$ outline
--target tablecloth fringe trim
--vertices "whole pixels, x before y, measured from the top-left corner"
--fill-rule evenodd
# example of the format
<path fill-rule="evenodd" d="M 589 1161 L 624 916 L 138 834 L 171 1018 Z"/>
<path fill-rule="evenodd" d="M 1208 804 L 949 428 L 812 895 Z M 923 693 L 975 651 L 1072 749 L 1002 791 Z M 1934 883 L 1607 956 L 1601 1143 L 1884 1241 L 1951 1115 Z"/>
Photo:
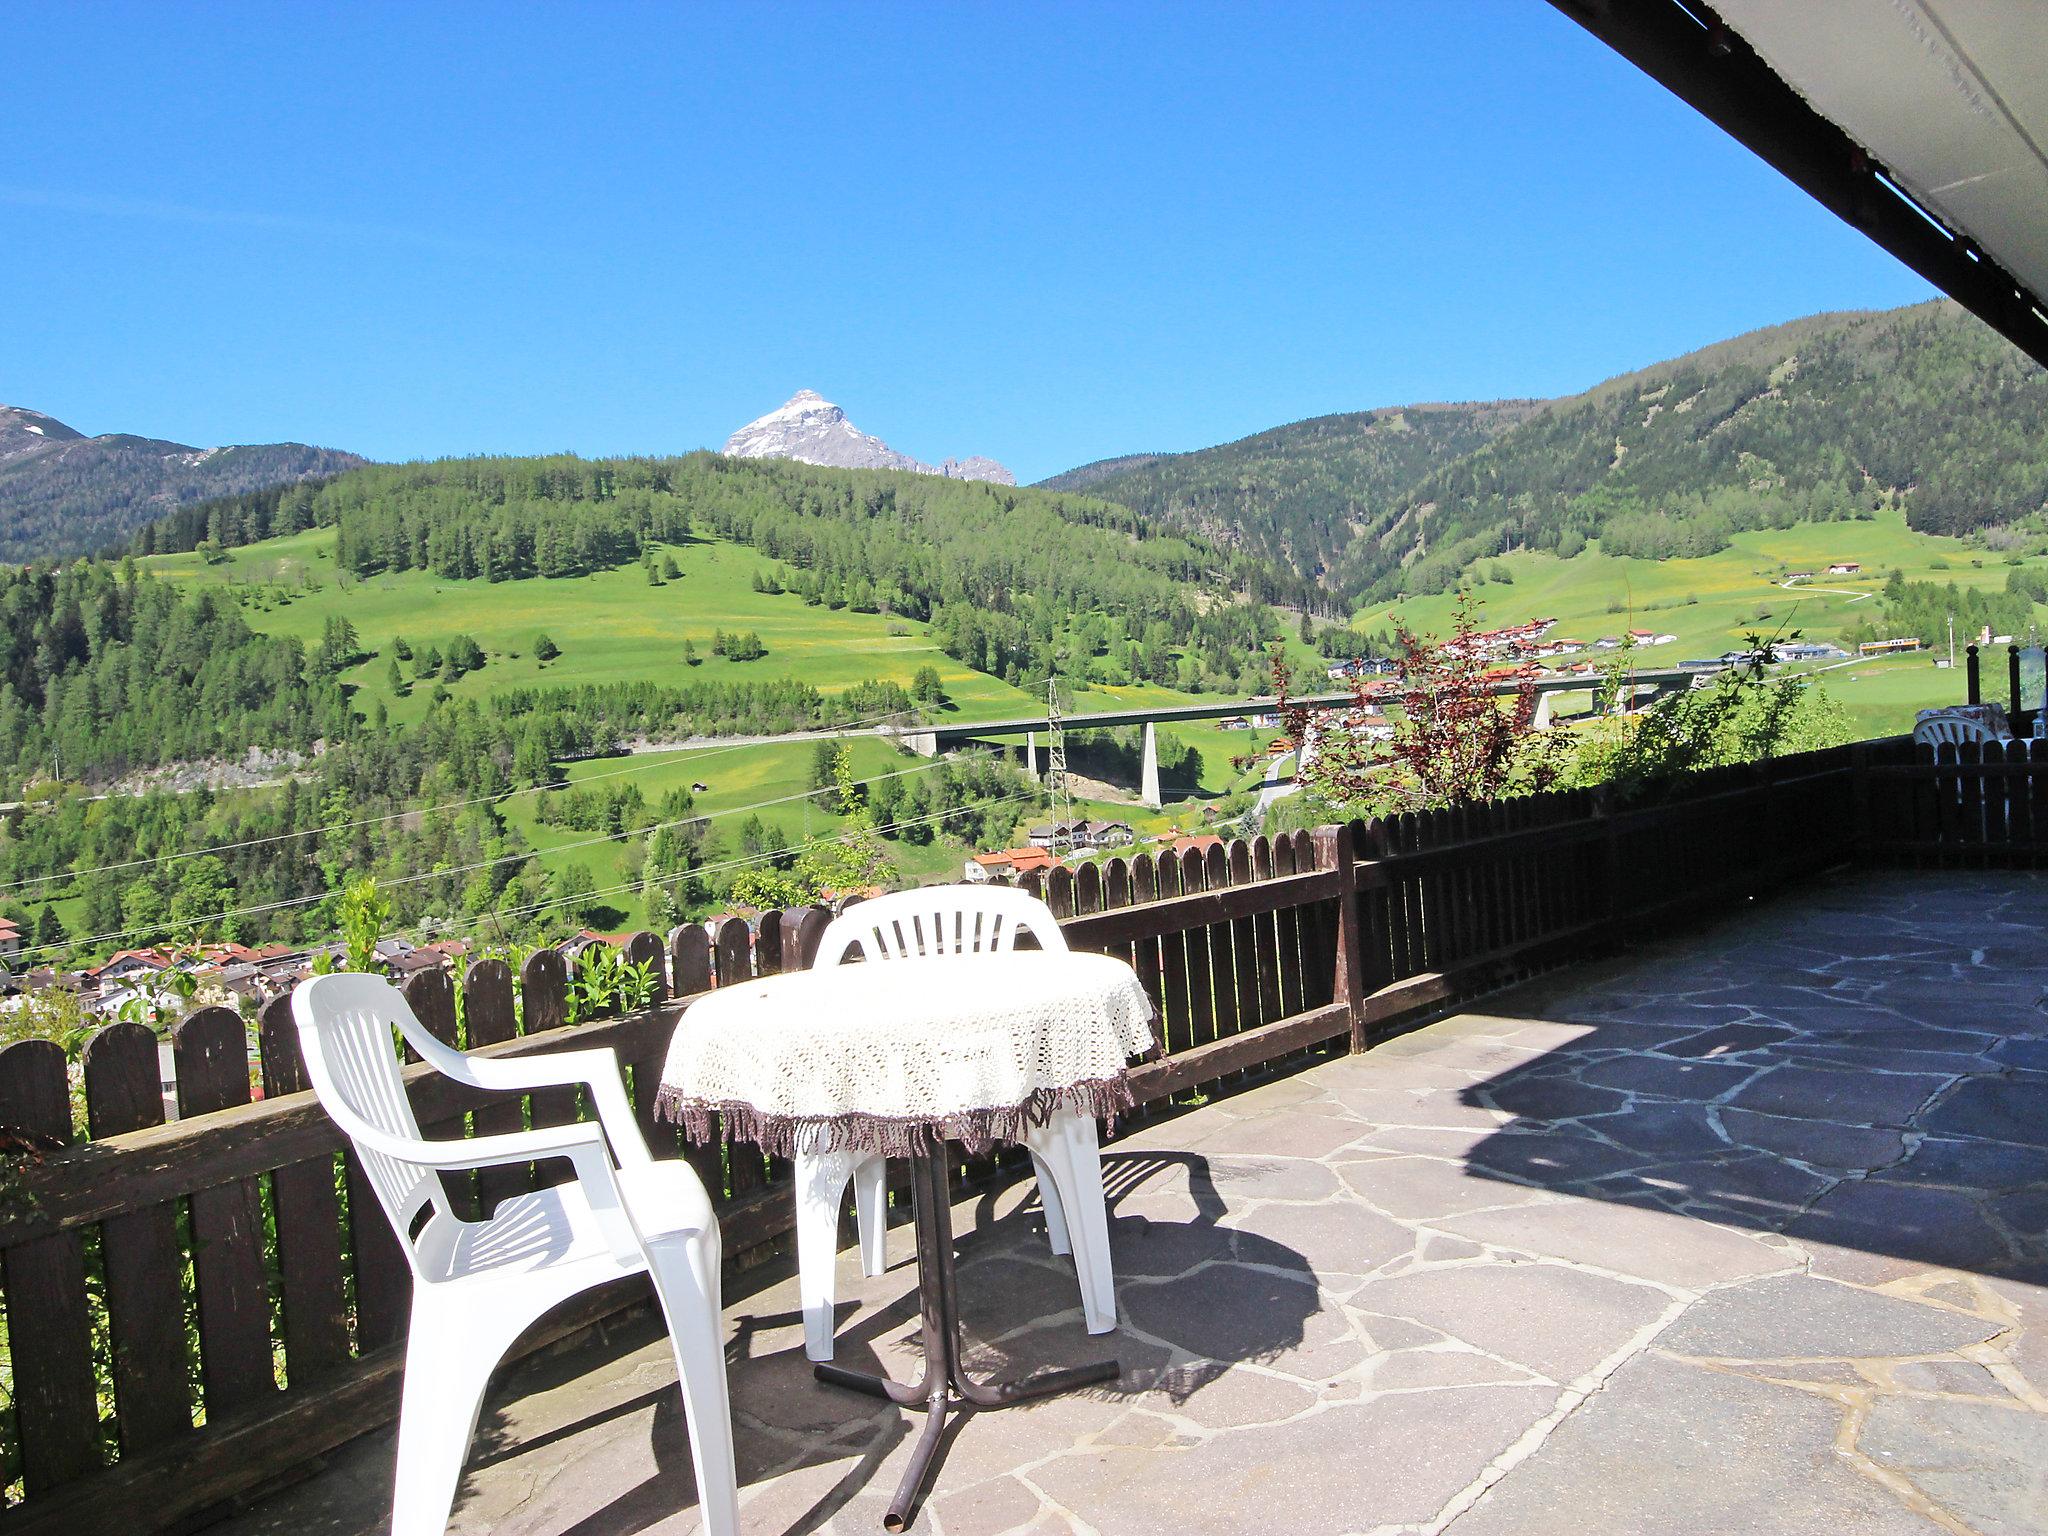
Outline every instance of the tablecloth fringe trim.
<path fill-rule="evenodd" d="M 679 1125 L 693 1142 L 751 1142 L 771 1156 L 788 1157 L 827 1149 L 902 1158 L 930 1152 L 949 1140 L 962 1142 L 970 1156 L 984 1155 L 996 1141 L 1021 1142 L 1028 1129 L 1044 1127 L 1063 1109 L 1103 1119 L 1132 1107 L 1136 1096 L 1122 1075 L 1036 1091 L 1018 1105 L 977 1109 L 946 1117 L 896 1119 L 861 1113 L 803 1117 L 768 1114 L 747 1103 L 697 1101 L 666 1085 L 657 1092 L 657 1116 Z"/>

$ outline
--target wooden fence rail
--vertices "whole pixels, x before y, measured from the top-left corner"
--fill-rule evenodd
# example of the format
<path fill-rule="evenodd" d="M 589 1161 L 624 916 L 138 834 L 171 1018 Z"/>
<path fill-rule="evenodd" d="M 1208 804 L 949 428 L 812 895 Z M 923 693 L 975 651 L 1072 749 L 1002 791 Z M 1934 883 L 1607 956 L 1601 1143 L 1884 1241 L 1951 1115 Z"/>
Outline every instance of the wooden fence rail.
<path fill-rule="evenodd" d="M 0 1272 L 9 1374 L 0 1448 L 11 1499 L 0 1532 L 162 1529 L 280 1475 L 394 1414 L 410 1281 L 403 1257 L 342 1139 L 309 1093 L 287 1002 L 276 1001 L 251 1030 L 226 1009 L 197 1012 L 172 1031 L 177 1114 L 165 1117 L 155 1035 L 133 1023 L 101 1029 L 74 1067 L 55 1043 L 29 1040 L 0 1051 L 0 1125 L 37 1146 L 0 1164 Z M 1365 1048 L 1433 1008 L 1598 949 L 1658 922 L 1730 905 L 1855 856 L 1975 863 L 2037 859 L 2048 832 L 2048 756 L 2035 748 L 1933 753 L 1881 741 L 1690 777 L 1657 801 L 1617 811 L 1601 791 L 1575 791 L 1056 870 L 1033 881 L 1074 946 L 1127 959 L 1158 1009 L 1153 1057 L 1133 1072 L 1141 1116 L 1316 1051 Z M 718 986 L 809 964 L 829 914 L 812 907 L 632 936 L 625 948 L 657 975 L 654 1005 L 621 1017 L 575 1018 L 577 953 L 536 952 L 515 975 L 501 959 L 412 977 L 405 993 L 438 1039 L 494 1055 L 602 1045 L 616 1051 L 642 1127 L 659 1156 L 688 1155 L 718 1203 L 728 1261 L 743 1270 L 781 1252 L 794 1216 L 786 1168 L 747 1149 L 687 1148 L 652 1112 L 664 1052 L 694 998 Z M 422 1126 L 446 1136 L 564 1123 L 585 1113 L 575 1089 L 490 1098 L 413 1066 L 407 1079 Z M 483 1211 L 562 1172 L 544 1164 L 456 1176 L 450 1191 L 463 1210 Z M 632 1285 L 588 1296 L 526 1341 L 529 1348 L 645 1297 Z M 1015 1155 L 966 1165 L 962 1180 L 1003 1176 Z"/>

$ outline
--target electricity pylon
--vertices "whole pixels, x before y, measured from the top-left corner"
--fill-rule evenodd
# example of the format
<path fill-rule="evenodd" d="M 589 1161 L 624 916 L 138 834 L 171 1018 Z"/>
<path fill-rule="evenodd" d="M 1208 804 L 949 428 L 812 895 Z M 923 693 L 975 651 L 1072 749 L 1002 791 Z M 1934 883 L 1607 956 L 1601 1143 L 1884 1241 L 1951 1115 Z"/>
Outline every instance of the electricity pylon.
<path fill-rule="evenodd" d="M 1048 674 L 1046 703 L 1048 725 L 1046 786 L 1051 806 L 1051 852 L 1056 859 L 1062 857 L 1072 849 L 1067 827 L 1072 817 L 1071 789 L 1068 780 L 1062 715 L 1056 674 Z"/>

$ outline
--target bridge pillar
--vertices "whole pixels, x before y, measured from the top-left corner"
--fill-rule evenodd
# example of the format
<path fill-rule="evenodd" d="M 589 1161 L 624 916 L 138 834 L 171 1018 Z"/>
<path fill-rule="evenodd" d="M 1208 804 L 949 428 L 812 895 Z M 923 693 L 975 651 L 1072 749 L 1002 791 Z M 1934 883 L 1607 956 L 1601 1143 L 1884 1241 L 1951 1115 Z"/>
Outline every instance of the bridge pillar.
<path fill-rule="evenodd" d="M 937 733 L 932 731 L 906 732 L 900 738 L 902 745 L 915 755 L 926 758 L 934 758 L 939 755 Z"/>
<path fill-rule="evenodd" d="M 1027 773 L 1035 782 L 1038 778 L 1039 774 L 1036 731 L 1028 731 L 1027 736 Z"/>
<path fill-rule="evenodd" d="M 1553 694 L 1546 690 L 1539 693 L 1537 703 L 1532 720 L 1532 727 L 1540 730 L 1550 728 Z"/>
<path fill-rule="evenodd" d="M 1144 729 L 1141 777 L 1141 801 L 1152 809 L 1162 808 L 1163 802 L 1159 777 L 1156 726 L 1151 722 L 1147 722 Z"/>

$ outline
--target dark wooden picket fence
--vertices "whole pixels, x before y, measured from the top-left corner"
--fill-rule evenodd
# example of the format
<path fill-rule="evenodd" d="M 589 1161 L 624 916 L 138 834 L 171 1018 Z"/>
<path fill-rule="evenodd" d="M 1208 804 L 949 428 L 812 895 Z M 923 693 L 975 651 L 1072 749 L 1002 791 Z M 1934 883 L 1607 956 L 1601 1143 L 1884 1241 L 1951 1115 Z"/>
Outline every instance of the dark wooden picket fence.
<path fill-rule="evenodd" d="M 1874 856 L 1918 866 L 1953 867 L 2034 866 L 2048 850 L 2048 742 L 2032 740 L 1920 747 L 1904 739 L 1865 744 L 1864 785 L 1868 797 L 1869 851 Z"/>
<path fill-rule="evenodd" d="M 83 1051 L 81 1125 L 70 1064 L 55 1043 L 28 1041 L 0 1051 L 0 1125 L 40 1145 L 0 1162 L 0 1277 L 12 1381 L 3 1439 L 12 1498 L 0 1531 L 161 1530 L 281 1476 L 395 1413 L 408 1299 L 406 1264 L 352 1158 L 305 1084 L 287 1004 L 266 1008 L 254 1036 L 227 1010 L 198 1012 L 173 1031 L 178 1115 L 164 1119 L 155 1035 L 131 1023 L 108 1026 Z M 1886 741 L 1690 777 L 1653 802 L 1617 810 L 1602 792 L 1578 791 L 1054 871 L 1036 882 L 1074 947 L 1127 958 L 1159 1008 L 1155 1054 L 1133 1076 L 1143 1118 L 1323 1051 L 1364 1048 L 1433 1010 L 1675 919 L 1725 908 L 1866 852 L 1915 860 L 2015 858 L 2038 854 L 2048 760 L 2031 754 L 1943 759 Z M 652 1114 L 659 1067 L 692 999 L 719 985 L 808 964 L 828 914 L 806 909 L 633 936 L 627 951 L 656 969 L 659 999 L 637 1013 L 569 1022 L 576 955 L 537 952 L 516 977 L 501 960 L 479 960 L 459 982 L 432 971 L 407 982 L 410 1004 L 438 1039 L 493 1054 L 603 1045 L 616 1050 L 643 1127 L 659 1155 L 688 1156 L 714 1195 L 734 1276 L 780 1252 L 794 1217 L 785 1168 L 747 1149 L 688 1149 Z M 578 1118 L 575 1089 L 488 1099 L 414 1066 L 414 1105 L 428 1134 L 487 1133 Z M 457 1177 L 454 1198 L 476 1211 L 561 1172 L 544 1164 Z M 646 1298 L 631 1284 L 581 1298 L 526 1341 L 530 1349 Z M 1004 1178 L 1015 1156 L 964 1165 L 961 1180 Z"/>

